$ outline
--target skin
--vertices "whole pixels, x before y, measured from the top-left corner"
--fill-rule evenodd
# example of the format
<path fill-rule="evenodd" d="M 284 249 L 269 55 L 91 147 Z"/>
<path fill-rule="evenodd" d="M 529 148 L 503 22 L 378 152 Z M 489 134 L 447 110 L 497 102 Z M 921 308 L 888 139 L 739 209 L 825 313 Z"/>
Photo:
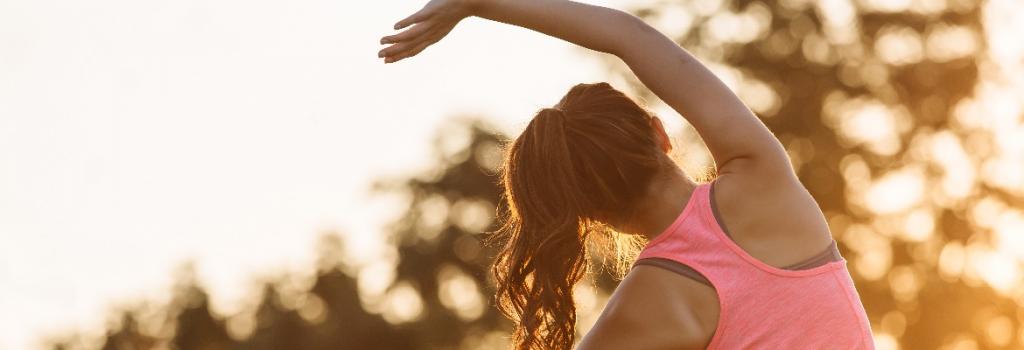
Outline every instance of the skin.
<path fill-rule="evenodd" d="M 416 55 L 451 32 L 462 19 L 473 16 L 522 27 L 621 58 L 647 87 L 694 126 L 713 156 L 719 176 L 715 185 L 714 200 L 721 224 L 749 255 L 771 266 L 780 267 L 803 261 L 819 252 L 831 243 L 832 237 L 820 208 L 799 180 L 782 145 L 767 128 L 728 87 L 695 58 L 674 42 L 633 15 L 613 9 L 562 0 L 433 0 L 419 11 L 396 23 L 395 29 L 404 31 L 380 39 L 387 46 L 378 53 L 385 63 L 393 63 Z M 718 321 L 718 299 L 714 288 L 657 267 L 637 266 L 619 284 L 593 328 L 579 343 L 578 349 L 704 349 L 710 341 Z M 695 186 L 678 167 L 665 156 L 665 164 L 650 185 L 639 216 L 632 222 L 622 224 L 620 228 L 653 238 L 667 228 L 683 209 Z M 652 121 L 665 154 L 672 147 L 659 119 L 653 117 Z"/>

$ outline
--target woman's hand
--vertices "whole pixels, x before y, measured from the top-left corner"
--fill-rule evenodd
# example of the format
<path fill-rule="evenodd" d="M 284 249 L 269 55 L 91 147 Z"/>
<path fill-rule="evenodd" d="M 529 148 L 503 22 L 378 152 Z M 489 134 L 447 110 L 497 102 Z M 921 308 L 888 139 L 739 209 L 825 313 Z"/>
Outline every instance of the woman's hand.
<path fill-rule="evenodd" d="M 386 63 L 392 63 L 408 57 L 417 55 L 427 47 L 437 42 L 447 35 L 461 20 L 471 15 L 474 3 L 480 0 L 432 0 L 420 10 L 395 24 L 394 29 L 399 30 L 403 28 L 410 27 L 397 34 L 383 37 L 380 41 L 381 44 L 392 44 L 379 52 L 378 57 L 384 58 Z"/>

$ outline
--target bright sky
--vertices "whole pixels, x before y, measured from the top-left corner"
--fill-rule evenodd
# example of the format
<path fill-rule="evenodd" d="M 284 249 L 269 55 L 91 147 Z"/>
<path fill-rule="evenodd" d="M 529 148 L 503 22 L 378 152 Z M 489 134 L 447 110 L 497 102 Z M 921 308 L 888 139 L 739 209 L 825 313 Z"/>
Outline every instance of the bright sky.
<path fill-rule="evenodd" d="M 395 215 L 385 201 L 367 200 L 366 189 L 375 176 L 410 173 L 429 165 L 429 143 L 439 122 L 455 114 L 479 112 L 494 118 L 500 126 L 515 128 L 539 108 L 554 103 L 573 83 L 604 80 L 601 65 L 567 44 L 523 30 L 475 19 L 462 23 L 449 38 L 414 59 L 387 66 L 376 59 L 379 37 L 390 33 L 391 24 L 422 5 L 421 0 L 352 2 L 333 0 L 290 2 L 257 0 L 177 1 L 98 0 L 85 2 L 64 0 L 0 1 L 0 311 L 0 349 L 32 349 L 38 337 L 65 329 L 94 329 L 118 302 L 165 297 L 177 265 L 195 258 L 200 280 L 211 288 L 215 304 L 225 309 L 249 291 L 254 279 L 284 270 L 310 270 L 317 236 L 326 229 L 339 229 L 354 237 L 361 260 L 371 256 L 380 225 Z"/>

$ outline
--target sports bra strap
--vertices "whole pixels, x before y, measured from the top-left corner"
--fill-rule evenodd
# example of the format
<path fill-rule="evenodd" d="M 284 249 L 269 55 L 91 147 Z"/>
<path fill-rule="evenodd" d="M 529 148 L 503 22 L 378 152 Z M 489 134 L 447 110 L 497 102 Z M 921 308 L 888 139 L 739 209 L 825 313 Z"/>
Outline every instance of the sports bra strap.
<path fill-rule="evenodd" d="M 702 274 L 690 267 L 677 261 L 665 258 L 655 257 L 637 259 L 632 266 L 645 265 L 659 267 L 674 272 L 702 283 L 713 287 L 711 283 Z M 803 270 L 821 266 L 833 261 L 838 261 L 842 259 L 837 247 L 835 239 L 833 239 L 825 250 L 801 262 L 784 267 L 781 269 L 790 270 Z"/>
<path fill-rule="evenodd" d="M 633 265 L 647 265 L 659 267 L 675 272 L 710 286 L 712 285 L 704 276 L 692 268 L 682 263 L 671 259 L 656 257 L 649 257 L 636 260 Z M 786 270 L 803 270 L 818 267 L 834 261 L 843 260 L 837 248 L 836 240 L 832 239 L 829 245 L 819 253 L 800 262 L 780 268 Z M 722 222 L 714 197 L 715 186 L 715 180 L 708 184 L 708 203 L 714 216 L 715 222 L 722 230 L 729 239 L 735 241 L 729 231 Z M 698 195 L 695 191 L 693 195 Z"/>

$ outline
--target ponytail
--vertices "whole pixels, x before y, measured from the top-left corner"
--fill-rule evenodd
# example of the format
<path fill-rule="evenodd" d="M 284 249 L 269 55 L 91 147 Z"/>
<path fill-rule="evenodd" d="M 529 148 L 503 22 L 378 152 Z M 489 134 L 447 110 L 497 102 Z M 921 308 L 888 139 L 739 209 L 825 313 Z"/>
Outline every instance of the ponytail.
<path fill-rule="evenodd" d="M 521 134 L 506 149 L 501 169 L 501 180 L 505 210 L 500 214 L 501 226 L 488 240 L 503 244 L 491 268 L 497 283 L 496 298 L 497 306 L 502 313 L 517 323 L 512 338 L 513 347 L 519 350 L 542 349 L 572 349 L 575 334 L 576 308 L 572 293 L 574 285 L 587 274 L 590 258 L 587 248 L 587 238 L 611 221 L 628 221 L 651 178 L 661 165 L 649 113 L 633 101 L 606 83 L 576 85 L 556 107 L 541 109 Z M 614 259 L 622 260 L 622 254 L 615 254 Z"/>

